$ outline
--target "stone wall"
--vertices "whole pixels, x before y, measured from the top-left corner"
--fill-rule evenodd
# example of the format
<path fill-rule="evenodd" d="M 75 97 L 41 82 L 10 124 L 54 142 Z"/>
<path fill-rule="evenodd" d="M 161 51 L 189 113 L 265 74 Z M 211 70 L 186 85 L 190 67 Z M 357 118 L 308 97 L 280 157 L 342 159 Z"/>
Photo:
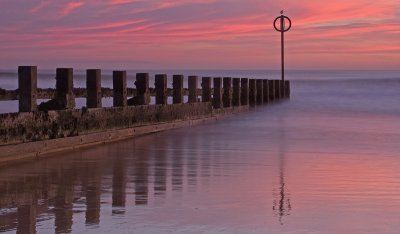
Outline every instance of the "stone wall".
<path fill-rule="evenodd" d="M 55 155 L 54 153 L 67 150 L 74 150 L 80 148 L 121 140 L 146 134 L 158 132 L 176 128 L 187 127 L 221 119 L 230 115 L 248 110 L 250 106 L 244 106 L 219 109 L 213 109 L 210 103 L 195 103 L 193 104 L 155 105 L 130 107 L 122 108 L 104 108 L 83 110 L 38 112 L 2 115 L 6 121 L 2 121 L 1 145 L 0 146 L 0 165 L 19 160 L 30 158 L 36 158 L 45 155 Z"/>
<path fill-rule="evenodd" d="M 88 109 L 86 108 L 80 109 L 42 112 L 42 111 L 35 112 L 0 114 L 0 146 L 33 141 L 37 141 L 75 136 L 115 129 L 131 128 L 144 125 L 190 119 L 210 116 L 214 113 L 209 103 L 191 103 L 190 104 L 156 105 L 119 107 Z"/>

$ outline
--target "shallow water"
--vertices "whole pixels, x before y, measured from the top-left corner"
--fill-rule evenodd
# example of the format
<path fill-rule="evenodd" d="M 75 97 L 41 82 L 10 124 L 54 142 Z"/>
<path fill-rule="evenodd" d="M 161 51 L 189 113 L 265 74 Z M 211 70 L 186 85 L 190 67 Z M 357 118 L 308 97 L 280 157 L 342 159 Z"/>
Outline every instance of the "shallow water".
<path fill-rule="evenodd" d="M 214 123 L 183 129 L 179 129 L 65 154 L 8 167 L 0 168 L 0 231 L 10 232 L 35 230 L 39 233 L 68 232 L 81 233 L 282 233 L 397 233 L 400 228 L 400 179 L 400 79 L 365 79 L 333 80 L 294 81 L 292 85 L 292 97 L 290 101 L 258 108 L 250 112 L 239 114 Z"/>

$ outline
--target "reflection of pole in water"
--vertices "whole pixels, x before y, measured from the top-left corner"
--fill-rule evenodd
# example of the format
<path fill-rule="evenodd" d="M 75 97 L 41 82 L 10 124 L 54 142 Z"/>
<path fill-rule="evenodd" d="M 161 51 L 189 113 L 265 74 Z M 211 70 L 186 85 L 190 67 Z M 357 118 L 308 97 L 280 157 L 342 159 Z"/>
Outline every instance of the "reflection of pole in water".
<path fill-rule="evenodd" d="M 283 225 L 283 217 L 286 216 L 290 215 L 291 207 L 290 199 L 286 190 L 285 184 L 284 163 L 284 155 L 281 151 L 280 155 L 280 159 L 279 162 L 280 166 L 279 171 L 280 171 L 279 176 L 279 185 L 280 183 L 279 189 L 279 193 L 275 193 L 273 197 L 277 196 L 277 198 L 274 198 L 273 204 L 273 208 L 274 212 L 279 218 L 281 225 Z"/>
<path fill-rule="evenodd" d="M 283 217 L 290 215 L 291 207 L 290 199 L 289 194 L 286 190 L 287 188 L 285 182 L 285 139 L 284 132 L 285 130 L 282 122 L 282 118 L 279 118 L 279 124 L 280 128 L 278 129 L 279 153 L 279 193 L 274 192 L 273 210 L 275 215 L 279 217 L 279 221 L 282 226 L 283 224 Z"/>

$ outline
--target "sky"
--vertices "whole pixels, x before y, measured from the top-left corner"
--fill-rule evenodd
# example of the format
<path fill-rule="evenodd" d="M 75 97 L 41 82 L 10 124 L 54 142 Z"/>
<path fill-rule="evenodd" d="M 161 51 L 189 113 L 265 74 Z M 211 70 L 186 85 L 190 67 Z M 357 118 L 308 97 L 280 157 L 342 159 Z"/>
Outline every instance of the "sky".
<path fill-rule="evenodd" d="M 220 0 L 27 0 L 0 0 L 0 69 L 14 68 L 20 65 L 36 65 L 41 68 L 71 67 L 79 68 L 130 69 L 138 68 L 155 69 L 280 69 L 280 33 L 274 30 L 272 23 L 282 9 L 293 20 L 292 29 L 285 34 L 286 64 L 287 69 L 400 69 L 400 0 Z"/>

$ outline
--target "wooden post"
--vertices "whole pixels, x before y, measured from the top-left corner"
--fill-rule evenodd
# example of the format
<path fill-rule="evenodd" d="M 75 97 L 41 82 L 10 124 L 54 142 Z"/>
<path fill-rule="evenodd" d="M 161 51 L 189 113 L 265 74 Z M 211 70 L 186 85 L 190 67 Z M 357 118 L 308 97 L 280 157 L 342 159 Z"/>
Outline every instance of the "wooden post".
<path fill-rule="evenodd" d="M 196 76 L 189 76 L 188 79 L 188 87 L 189 91 L 188 102 L 191 103 L 196 103 L 198 95 L 197 97 L 198 81 L 198 77 Z"/>
<path fill-rule="evenodd" d="M 156 99 L 156 104 L 159 105 L 166 105 L 167 103 L 167 75 L 165 74 L 157 74 L 155 77 L 155 81 Z"/>
<path fill-rule="evenodd" d="M 56 71 L 56 99 L 58 99 L 61 105 L 60 109 L 73 109 L 75 106 L 75 99 L 73 81 L 73 69 L 71 68 L 57 68 Z"/>
<path fill-rule="evenodd" d="M 290 98 L 291 95 L 290 82 L 289 80 L 285 80 L 285 94 L 286 98 Z"/>
<path fill-rule="evenodd" d="M 173 104 L 179 104 L 183 103 L 183 82 L 184 76 L 182 75 L 173 75 Z"/>
<path fill-rule="evenodd" d="M 232 78 L 228 77 L 224 77 L 226 78 L 223 78 L 223 107 L 231 107 L 232 105 Z"/>
<path fill-rule="evenodd" d="M 19 112 L 29 112 L 36 111 L 37 109 L 37 67 L 35 66 L 22 66 L 18 67 L 18 76 L 19 98 Z"/>
<path fill-rule="evenodd" d="M 102 106 L 102 102 L 101 81 L 101 70 L 99 69 L 88 69 L 87 72 L 87 80 L 86 84 L 87 92 L 87 108 L 101 108 Z"/>
<path fill-rule="evenodd" d="M 275 86 L 275 81 L 273 80 L 268 80 L 269 92 L 269 98 L 270 102 L 274 101 L 275 99 L 275 89 L 274 84 Z"/>
<path fill-rule="evenodd" d="M 279 100 L 281 96 L 280 92 L 281 90 L 280 83 L 282 82 L 279 80 L 274 80 L 275 96 L 275 100 Z"/>
<path fill-rule="evenodd" d="M 248 78 L 241 78 L 241 105 L 249 105 L 249 82 Z"/>
<path fill-rule="evenodd" d="M 211 78 L 209 77 L 202 77 L 202 84 L 201 82 L 202 90 L 202 102 L 211 102 L 212 98 L 211 100 L 212 93 L 211 88 Z"/>
<path fill-rule="evenodd" d="M 149 74 L 147 73 L 137 73 L 136 75 L 136 79 L 135 83 L 137 94 L 135 98 L 137 98 L 136 99 L 133 104 L 136 105 L 149 105 L 150 101 L 149 82 Z"/>
<path fill-rule="evenodd" d="M 114 92 L 113 99 L 113 106 L 116 107 L 126 107 L 127 105 L 127 84 L 126 75 L 127 75 L 126 71 L 113 71 L 113 94 Z"/>
<path fill-rule="evenodd" d="M 256 101 L 258 105 L 260 105 L 264 104 L 263 99 L 264 98 L 263 93 L 263 80 L 259 79 L 257 79 L 256 82 L 256 88 L 257 92 L 255 93 L 257 93 L 256 98 L 257 100 Z"/>
<path fill-rule="evenodd" d="M 280 82 L 280 97 L 282 98 L 286 97 L 285 90 L 286 92 L 285 87 L 285 82 L 286 81 L 282 80 Z"/>
<path fill-rule="evenodd" d="M 263 79 L 265 80 L 262 80 L 263 84 L 263 100 L 264 104 L 270 103 L 269 102 L 269 87 L 268 85 L 269 83 L 267 79 Z"/>
<path fill-rule="evenodd" d="M 232 102 L 233 106 L 240 106 L 241 104 L 241 88 L 240 84 L 241 84 L 240 78 L 233 78 L 233 98 Z"/>
<path fill-rule="evenodd" d="M 214 78 L 213 81 L 214 86 L 213 98 L 213 105 L 215 109 L 224 107 L 223 106 L 222 99 L 222 78 Z"/>
<path fill-rule="evenodd" d="M 249 82 L 249 104 L 250 106 L 254 106 L 256 105 L 257 97 L 256 80 L 254 79 L 250 79 Z"/>

